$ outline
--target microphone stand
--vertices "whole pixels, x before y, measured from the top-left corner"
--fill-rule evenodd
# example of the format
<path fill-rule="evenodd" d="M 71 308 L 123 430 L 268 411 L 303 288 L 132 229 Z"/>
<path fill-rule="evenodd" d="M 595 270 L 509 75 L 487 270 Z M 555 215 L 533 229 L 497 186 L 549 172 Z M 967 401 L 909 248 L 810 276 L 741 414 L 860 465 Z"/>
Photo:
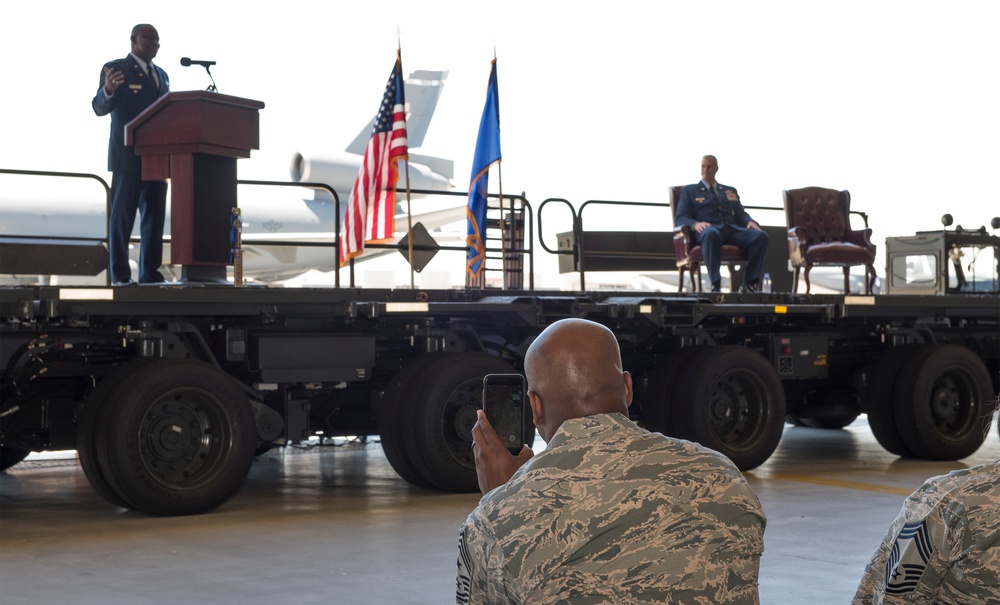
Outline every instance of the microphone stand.
<path fill-rule="evenodd" d="M 207 72 L 212 82 L 212 84 L 208 86 L 206 90 L 212 92 L 219 92 L 210 71 L 210 66 L 205 65 L 206 72 Z"/>

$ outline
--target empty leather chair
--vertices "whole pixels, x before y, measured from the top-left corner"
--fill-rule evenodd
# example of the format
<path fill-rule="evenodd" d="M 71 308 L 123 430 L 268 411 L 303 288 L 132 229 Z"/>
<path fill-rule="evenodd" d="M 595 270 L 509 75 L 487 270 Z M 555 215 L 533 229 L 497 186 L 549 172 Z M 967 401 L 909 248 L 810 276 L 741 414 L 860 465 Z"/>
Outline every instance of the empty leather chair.
<path fill-rule="evenodd" d="M 806 294 L 810 291 L 809 275 L 813 266 L 843 266 L 845 295 L 850 293 L 849 270 L 851 266 L 864 265 L 866 269 L 865 294 L 870 294 L 875 280 L 874 262 L 876 247 L 870 240 L 872 229 L 852 230 L 850 223 L 850 193 L 846 190 L 840 191 L 819 187 L 807 187 L 782 191 L 788 232 L 789 257 L 794 268 L 794 291 L 798 290 L 798 281 L 801 268 L 805 266 Z"/>

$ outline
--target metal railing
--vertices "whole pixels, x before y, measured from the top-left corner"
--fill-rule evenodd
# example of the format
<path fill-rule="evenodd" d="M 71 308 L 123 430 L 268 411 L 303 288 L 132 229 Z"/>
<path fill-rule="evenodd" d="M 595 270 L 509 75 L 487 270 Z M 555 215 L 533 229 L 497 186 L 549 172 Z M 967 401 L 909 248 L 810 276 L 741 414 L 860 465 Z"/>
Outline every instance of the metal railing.
<path fill-rule="evenodd" d="M 334 201 L 335 217 L 334 239 L 332 249 L 335 256 L 339 254 L 341 217 L 339 196 L 333 188 L 326 183 L 310 182 L 297 182 L 250 180 L 237 180 L 237 186 L 288 187 L 298 187 L 316 190 L 322 190 L 330 194 Z M 241 245 L 265 246 L 332 247 L 329 242 L 306 242 L 295 240 L 261 240 L 250 237 L 241 237 Z M 334 288 L 340 288 L 340 273 L 338 269 L 334 276 Z M 351 276 L 351 285 L 353 288 L 353 270 Z"/>
<path fill-rule="evenodd" d="M 547 198 L 538 207 L 539 244 L 544 251 L 559 256 L 574 255 L 574 265 L 580 273 L 580 287 L 585 290 L 586 268 L 586 229 L 584 223 L 584 211 L 591 206 L 643 207 L 669 210 L 670 203 L 608 200 L 587 200 L 577 208 L 565 198 Z M 340 199 L 335 190 L 325 183 L 248 180 L 237 180 L 237 186 L 296 187 L 325 191 L 333 199 L 335 219 L 332 242 L 305 242 L 298 240 L 264 240 L 245 237 L 242 241 L 243 245 L 262 246 L 328 247 L 339 262 L 340 237 L 342 212 Z M 86 173 L 9 169 L 0 168 L 0 174 L 95 180 L 104 188 L 106 213 L 104 233 L 93 237 L 43 236 L 54 241 L 89 241 L 108 245 L 109 223 L 111 201 L 109 184 L 98 175 Z M 553 203 L 562 204 L 569 208 L 574 238 L 573 248 L 569 250 L 552 249 L 545 243 L 543 217 L 545 206 Z M 534 210 L 525 195 L 503 196 L 504 207 L 509 200 L 513 211 L 516 201 L 524 211 L 527 229 L 524 245 L 519 247 L 487 247 L 487 253 L 500 254 L 520 254 L 527 256 L 529 289 L 534 290 Z M 413 251 L 466 251 L 467 245 L 425 245 L 413 243 Z M 463 192 L 411 189 L 410 194 L 459 197 L 466 198 L 467 194 Z M 400 250 L 399 243 L 367 243 L 366 247 L 371 249 Z M 355 258 L 349 261 L 349 287 L 355 288 Z M 782 212 L 781 207 L 747 205 L 746 209 Z M 37 239 L 39 235 L 4 234 L 3 237 L 11 239 Z M 859 216 L 868 229 L 868 214 L 852 209 L 850 214 Z M 341 284 L 339 268 L 334 275 L 334 287 L 339 288 Z M 487 197 L 492 202 L 500 201 L 499 195 L 493 194 Z M 406 196 L 405 190 L 397 190 L 397 196 Z M 672 232 L 672 227 L 663 234 L 668 237 Z M 491 204 L 490 209 L 497 210 L 500 206 Z M 105 280 L 110 285 L 110 271 Z"/>
<path fill-rule="evenodd" d="M 527 217 L 527 234 L 524 247 L 506 247 L 486 246 L 486 253 L 515 254 L 524 254 L 528 260 L 529 289 L 534 289 L 534 263 L 533 250 L 534 230 L 533 226 L 534 222 L 533 210 L 529 202 L 523 195 L 503 195 L 504 210 L 508 208 L 507 203 L 519 202 Z M 411 189 L 410 194 L 468 198 L 468 194 L 464 192 Z M 468 245 L 446 245 L 436 244 L 432 246 L 422 246 L 414 245 L 413 250 L 458 251 L 468 251 Z M 400 246 L 396 244 L 384 244 L 370 243 L 365 245 L 366 248 L 375 249 L 400 250 Z M 488 194 L 487 198 L 489 202 L 497 201 L 497 206 L 491 205 L 490 210 L 500 210 L 500 196 L 496 194 Z M 350 275 L 351 287 L 354 287 L 354 259 L 350 263 L 351 270 Z M 405 195 L 405 191 L 397 190 L 397 195 Z"/>
<path fill-rule="evenodd" d="M 538 212 L 539 232 L 544 234 L 543 220 L 544 210 L 549 203 L 559 203 L 568 206 L 572 220 L 573 248 L 566 250 L 552 249 L 545 243 L 544 238 L 540 236 L 539 242 L 543 250 L 551 254 L 574 257 L 574 265 L 580 274 L 580 287 L 583 291 L 586 287 L 586 262 L 587 252 L 586 235 L 587 231 L 584 225 L 584 212 L 590 206 L 612 206 L 642 208 L 643 207 L 670 210 L 670 202 L 648 202 L 601 200 L 589 200 L 580 205 L 578 210 L 567 200 L 563 198 L 550 198 L 545 200 L 540 204 Z M 783 207 L 752 205 L 745 205 L 746 210 L 760 210 L 770 212 L 785 212 Z M 662 224 L 671 225 L 670 229 L 663 231 L 665 237 L 672 237 L 673 225 L 673 214 Z M 850 210 L 851 214 L 861 217 L 866 228 L 868 228 L 868 215 L 862 211 Z"/>
<path fill-rule="evenodd" d="M 92 180 L 97 182 L 104 188 L 105 204 L 105 230 L 103 234 L 95 237 L 77 236 L 40 236 L 54 241 L 89 242 L 100 243 L 108 246 L 110 227 L 109 221 L 111 204 L 110 186 L 104 179 L 97 175 L 89 173 L 11 169 L 0 168 L 0 174 L 53 178 L 80 179 Z M 40 235 L 3 234 L 4 238 L 15 240 L 27 240 L 38 239 Z M 105 285 L 110 285 L 111 281 L 110 271 L 106 271 Z"/>

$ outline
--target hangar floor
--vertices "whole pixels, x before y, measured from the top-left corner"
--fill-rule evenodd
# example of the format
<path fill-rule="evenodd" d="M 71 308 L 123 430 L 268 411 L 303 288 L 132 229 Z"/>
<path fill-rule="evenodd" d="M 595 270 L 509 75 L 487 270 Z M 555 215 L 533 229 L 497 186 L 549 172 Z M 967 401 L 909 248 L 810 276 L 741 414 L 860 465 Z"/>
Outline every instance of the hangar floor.
<path fill-rule="evenodd" d="M 0 475 L 0 604 L 57 603 L 116 605 L 183 603 L 250 604 L 286 602 L 298 605 L 329 603 L 438 604 L 453 602 L 457 528 L 478 500 L 475 494 L 446 494 L 414 488 L 395 476 L 377 443 L 274 452 L 259 457 L 242 492 L 213 513 L 195 517 L 155 518 L 110 507 L 91 489 L 74 458 L 29 459 Z M 850 601 L 864 565 L 906 496 L 927 477 L 1000 458 L 1000 441 L 993 430 L 977 454 L 960 462 L 932 462 L 895 458 L 876 444 L 863 417 L 845 430 L 822 430 L 788 426 L 775 456 L 748 475 L 769 519 L 760 576 L 762 604 L 844 604 Z"/>

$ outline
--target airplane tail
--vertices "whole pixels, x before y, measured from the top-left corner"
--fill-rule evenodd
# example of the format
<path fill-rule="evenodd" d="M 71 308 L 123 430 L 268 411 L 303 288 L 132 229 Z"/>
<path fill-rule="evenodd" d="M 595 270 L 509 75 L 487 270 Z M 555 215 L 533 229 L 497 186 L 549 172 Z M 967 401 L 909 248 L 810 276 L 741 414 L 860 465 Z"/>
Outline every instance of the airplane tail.
<path fill-rule="evenodd" d="M 405 96 L 408 110 L 407 121 L 407 140 L 409 148 L 419 148 L 422 144 L 449 71 L 418 70 L 411 73 L 404 83 Z M 371 137 L 374 120 L 374 116 L 345 150 L 348 152 L 362 156 Z"/>
<path fill-rule="evenodd" d="M 290 169 L 291 180 L 326 183 L 335 189 L 345 209 L 359 170 L 364 153 L 371 138 L 373 118 L 344 151 L 321 157 L 306 157 L 299 153 L 293 154 Z M 411 150 L 421 146 L 448 74 L 444 71 L 417 70 L 412 72 L 404 84 L 408 110 L 407 139 Z M 453 188 L 454 168 L 453 160 L 415 153 L 409 153 L 408 180 L 411 188 L 418 190 L 447 191 Z M 314 199 L 329 201 L 330 196 L 320 189 L 314 192 Z M 404 166 L 400 162 L 400 172 L 402 176 Z M 405 182 L 401 181 L 398 186 L 403 187 Z"/>

